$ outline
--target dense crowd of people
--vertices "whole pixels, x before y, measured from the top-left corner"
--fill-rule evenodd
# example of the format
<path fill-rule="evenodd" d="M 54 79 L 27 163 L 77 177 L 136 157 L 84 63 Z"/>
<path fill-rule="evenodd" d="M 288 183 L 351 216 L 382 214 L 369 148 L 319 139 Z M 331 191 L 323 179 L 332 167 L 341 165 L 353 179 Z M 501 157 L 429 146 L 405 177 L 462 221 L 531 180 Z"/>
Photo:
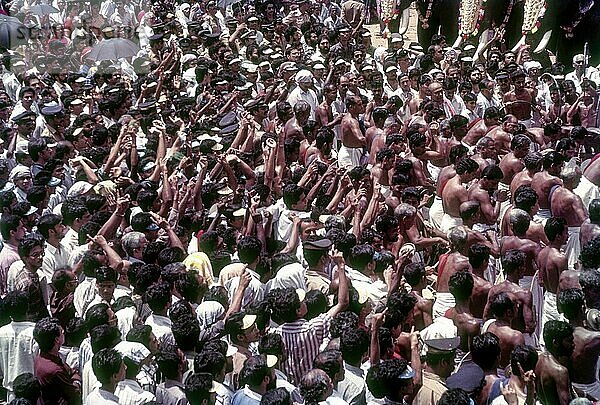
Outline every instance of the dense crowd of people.
<path fill-rule="evenodd" d="M 326 405 L 590 404 L 599 400 L 600 308 L 600 70 L 588 64 L 587 49 L 573 58 L 573 66 L 561 66 L 547 51 L 537 55 L 526 43 L 514 51 L 506 48 L 501 29 L 486 43 L 473 39 L 458 44 L 439 34 L 411 43 L 396 31 L 382 47 L 366 25 L 375 10 L 359 0 L 145 2 L 109 0 L 55 3 L 56 8 L 23 0 L 3 4 L 4 13 L 18 18 L 29 30 L 26 42 L 3 49 L 0 100 L 0 353 L 1 397 L 11 404 Z M 118 54 L 131 40 L 138 53 L 110 60 L 98 48 Z"/>

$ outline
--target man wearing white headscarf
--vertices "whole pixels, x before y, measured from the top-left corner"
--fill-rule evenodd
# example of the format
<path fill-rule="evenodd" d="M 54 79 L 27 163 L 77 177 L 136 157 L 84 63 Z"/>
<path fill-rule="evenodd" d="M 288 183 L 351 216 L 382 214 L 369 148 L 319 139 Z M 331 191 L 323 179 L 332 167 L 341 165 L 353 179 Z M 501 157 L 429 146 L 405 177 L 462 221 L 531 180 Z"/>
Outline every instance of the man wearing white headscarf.
<path fill-rule="evenodd" d="M 317 95 L 313 87 L 313 74 L 307 70 L 301 70 L 295 75 L 295 80 L 298 85 L 290 94 L 287 99 L 287 100 L 293 108 L 298 101 L 305 101 L 310 105 L 311 109 L 309 119 L 311 120 L 315 120 L 315 114 L 318 103 Z"/>

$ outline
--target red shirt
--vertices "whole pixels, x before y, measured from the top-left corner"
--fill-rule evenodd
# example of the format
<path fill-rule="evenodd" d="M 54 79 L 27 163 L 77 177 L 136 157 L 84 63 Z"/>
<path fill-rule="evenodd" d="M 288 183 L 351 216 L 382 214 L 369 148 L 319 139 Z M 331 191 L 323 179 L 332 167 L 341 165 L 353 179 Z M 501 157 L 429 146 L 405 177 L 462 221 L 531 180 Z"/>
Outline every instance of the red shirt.
<path fill-rule="evenodd" d="M 41 386 L 41 394 L 42 402 L 48 404 L 81 404 L 81 379 L 79 375 L 63 362 L 61 358 L 49 353 L 41 353 L 36 358 L 34 364 L 34 373 L 38 380 Z"/>

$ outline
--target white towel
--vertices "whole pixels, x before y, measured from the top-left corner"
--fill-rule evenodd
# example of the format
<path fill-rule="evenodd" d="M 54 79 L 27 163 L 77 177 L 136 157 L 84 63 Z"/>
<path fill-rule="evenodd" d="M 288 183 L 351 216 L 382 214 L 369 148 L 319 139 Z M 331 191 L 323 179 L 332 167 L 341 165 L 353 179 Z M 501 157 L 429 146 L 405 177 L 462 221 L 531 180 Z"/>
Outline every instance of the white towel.
<path fill-rule="evenodd" d="M 442 219 L 440 227 L 441 232 L 447 233 L 454 227 L 463 225 L 463 222 L 461 218 L 453 217 L 446 213 L 444 213 Z"/>
<path fill-rule="evenodd" d="M 445 316 L 446 311 L 451 308 L 455 306 L 455 300 L 454 296 L 450 293 L 442 293 L 438 292 L 436 295 L 436 300 L 432 308 L 432 314 L 434 319 L 436 318 Z"/>
<path fill-rule="evenodd" d="M 565 249 L 565 253 L 567 257 L 568 261 L 568 270 L 576 270 L 576 265 L 578 262 L 579 256 L 581 252 L 581 247 L 579 233 L 580 235 L 580 227 L 573 227 L 569 226 L 568 229 L 568 238 Z"/>
<path fill-rule="evenodd" d="M 581 198 L 584 205 L 587 208 L 592 200 L 600 197 L 600 187 L 596 185 L 590 181 L 584 176 L 582 176 L 579 185 L 572 191 Z"/>

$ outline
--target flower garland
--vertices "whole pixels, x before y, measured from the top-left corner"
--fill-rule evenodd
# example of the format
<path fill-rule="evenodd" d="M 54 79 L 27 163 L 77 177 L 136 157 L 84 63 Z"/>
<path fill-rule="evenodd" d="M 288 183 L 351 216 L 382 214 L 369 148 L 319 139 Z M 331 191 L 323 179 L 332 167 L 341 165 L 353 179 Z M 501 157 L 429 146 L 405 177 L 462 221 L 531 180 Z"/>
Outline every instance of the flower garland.
<path fill-rule="evenodd" d="M 546 0 L 525 0 L 524 7 L 524 19 L 522 27 L 522 34 L 525 35 L 530 32 L 535 33 L 539 28 L 541 24 L 541 20 L 544 16 L 546 11 Z"/>
<path fill-rule="evenodd" d="M 513 7 L 514 7 L 515 0 L 510 0 L 507 8 L 506 13 L 502 22 L 498 28 L 498 30 L 503 31 L 505 28 L 511 15 Z M 502 43 L 506 42 L 504 37 L 500 39 L 501 44 Z"/>
<path fill-rule="evenodd" d="M 382 21 L 386 25 L 382 35 L 385 39 L 389 33 L 389 27 L 388 27 L 390 20 L 396 18 L 399 14 L 399 8 L 396 0 L 378 0 L 377 3 L 379 15 Z"/>
<path fill-rule="evenodd" d="M 418 17 L 421 23 L 421 27 L 425 30 L 429 28 L 429 19 L 431 16 L 432 12 L 431 12 L 434 0 L 429 0 L 425 16 L 422 16 L 417 6 Z"/>
<path fill-rule="evenodd" d="M 476 35 L 479 29 L 485 13 L 484 5 L 487 0 L 461 0 L 459 7 L 459 18 L 458 25 L 459 35 L 466 39 L 471 35 Z"/>

